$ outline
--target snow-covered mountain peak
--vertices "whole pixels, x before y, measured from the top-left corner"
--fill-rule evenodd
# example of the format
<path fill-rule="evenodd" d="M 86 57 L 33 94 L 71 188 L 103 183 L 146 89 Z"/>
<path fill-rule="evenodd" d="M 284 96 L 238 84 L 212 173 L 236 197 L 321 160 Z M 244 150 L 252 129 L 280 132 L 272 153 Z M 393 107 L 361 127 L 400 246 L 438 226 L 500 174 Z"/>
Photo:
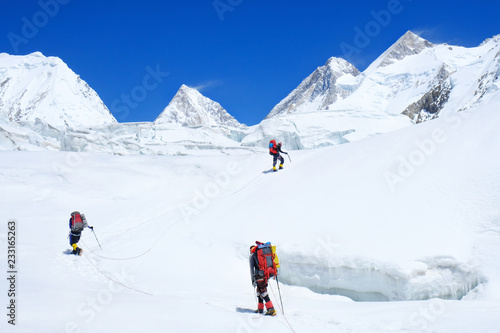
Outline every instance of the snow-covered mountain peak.
<path fill-rule="evenodd" d="M 54 67 L 58 65 L 62 66 L 66 70 L 70 70 L 69 68 L 60 58 L 51 56 L 45 56 L 40 52 L 37 51 L 24 56 L 16 55 L 10 55 L 6 53 L 0 53 L 1 66 L 2 70 L 5 67 L 16 68 L 33 69 L 37 67 L 40 68 L 46 66 Z"/>
<path fill-rule="evenodd" d="M 332 57 L 327 60 L 325 67 L 329 67 L 332 70 L 336 70 L 345 71 L 349 72 L 354 66 L 344 59 L 336 57 Z"/>
<path fill-rule="evenodd" d="M 203 126 L 220 126 L 241 127 L 242 125 L 233 117 L 218 103 L 204 96 L 198 91 L 183 84 L 169 104 L 155 121 L 156 124 L 163 124 L 170 123 L 177 124 L 188 127 Z"/>
<path fill-rule="evenodd" d="M 191 100 L 195 100 L 200 98 L 204 96 L 199 92 L 199 91 L 184 84 L 181 85 L 181 86 L 174 97 L 174 99 L 185 98 L 190 98 Z"/>
<path fill-rule="evenodd" d="M 500 34 L 498 35 L 496 35 L 490 38 L 488 38 L 482 42 L 479 46 L 482 46 L 490 43 L 499 44 L 500 42 Z"/>
<path fill-rule="evenodd" d="M 328 109 L 328 106 L 336 101 L 349 95 L 352 91 L 349 85 L 341 85 L 337 83 L 340 78 L 344 78 L 346 82 L 359 75 L 359 70 L 350 63 L 341 58 L 331 57 L 324 66 L 319 67 L 311 74 L 293 91 L 277 105 L 271 110 L 266 119 L 282 115 Z"/>
<path fill-rule="evenodd" d="M 45 57 L 41 52 L 35 52 L 25 56 L 15 56 L 4 53 L 0 54 L 0 115 L 9 121 L 35 123 L 38 118 L 55 127 L 64 128 L 70 127 L 75 128 L 107 124 L 117 122 L 95 91 L 66 65 L 62 60 L 56 57 Z"/>
<path fill-rule="evenodd" d="M 45 57 L 41 52 L 37 51 L 32 53 L 31 53 L 26 56 L 30 57 L 34 57 L 45 58 Z"/>
<path fill-rule="evenodd" d="M 408 43 L 410 44 L 416 42 L 414 41 L 422 42 L 426 42 L 432 44 L 423 38 L 418 35 L 414 33 L 410 30 L 409 30 L 402 36 L 401 36 L 395 44 L 400 43 Z"/>
<path fill-rule="evenodd" d="M 430 42 L 422 38 L 411 31 L 407 31 L 404 35 L 397 40 L 394 44 L 377 59 L 370 67 L 384 67 L 389 65 L 408 56 L 418 54 L 427 48 L 433 47 L 435 45 Z"/>
<path fill-rule="evenodd" d="M 318 67 L 317 71 L 327 76 L 335 76 L 336 80 L 345 75 L 357 76 L 361 72 L 353 65 L 344 59 L 335 57 L 331 57 L 324 66 Z"/>
<path fill-rule="evenodd" d="M 430 42 L 416 34 L 411 31 L 407 31 L 403 36 L 398 39 L 395 44 L 394 44 L 388 49 L 392 51 L 399 50 L 403 50 L 403 51 L 407 49 L 411 51 L 411 54 L 416 54 L 420 53 L 423 49 L 434 46 L 434 44 Z"/>
<path fill-rule="evenodd" d="M 187 93 L 191 92 L 196 93 L 202 94 L 200 93 L 196 90 L 197 89 L 191 88 L 188 86 L 184 84 L 182 84 L 178 91 L 178 93 Z"/>

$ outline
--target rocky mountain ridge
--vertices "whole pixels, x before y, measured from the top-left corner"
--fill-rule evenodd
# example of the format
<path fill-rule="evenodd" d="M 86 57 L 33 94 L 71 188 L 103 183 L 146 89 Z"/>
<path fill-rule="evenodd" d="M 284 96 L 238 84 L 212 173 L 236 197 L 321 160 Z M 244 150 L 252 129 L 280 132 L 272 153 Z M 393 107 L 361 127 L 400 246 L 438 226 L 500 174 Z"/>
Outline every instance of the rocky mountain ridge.
<path fill-rule="evenodd" d="M 194 149 L 232 149 L 252 149 L 266 146 L 271 138 L 278 138 L 289 149 L 308 149 L 345 143 L 409 126 L 490 102 L 500 90 L 500 35 L 488 39 L 479 46 L 471 48 L 431 43 L 409 31 L 362 72 L 343 59 L 331 57 L 324 66 L 319 67 L 273 109 L 260 124 L 248 127 L 239 123 L 220 104 L 205 97 L 194 89 L 183 85 L 155 122 L 118 124 L 94 91 L 59 59 L 37 53 L 22 57 L 0 54 L 0 149 L 32 150 L 38 147 L 60 150 L 101 151 L 123 154 L 130 153 L 185 153 Z M 176 149 L 165 148 L 166 144 Z"/>

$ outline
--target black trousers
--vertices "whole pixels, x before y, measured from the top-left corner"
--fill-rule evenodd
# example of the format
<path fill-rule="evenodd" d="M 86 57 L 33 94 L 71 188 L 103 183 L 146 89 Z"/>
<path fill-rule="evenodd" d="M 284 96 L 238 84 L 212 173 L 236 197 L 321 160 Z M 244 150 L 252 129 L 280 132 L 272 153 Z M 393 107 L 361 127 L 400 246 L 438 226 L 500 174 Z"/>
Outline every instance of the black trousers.
<path fill-rule="evenodd" d="M 278 158 L 279 159 L 281 163 L 279 164 L 283 164 L 284 163 L 284 159 L 279 153 L 274 155 L 273 156 L 273 167 L 276 166 L 277 162 Z"/>
<path fill-rule="evenodd" d="M 79 239 L 80 241 L 81 234 L 76 234 L 70 233 L 69 237 L 69 241 L 70 245 L 78 243 Z"/>

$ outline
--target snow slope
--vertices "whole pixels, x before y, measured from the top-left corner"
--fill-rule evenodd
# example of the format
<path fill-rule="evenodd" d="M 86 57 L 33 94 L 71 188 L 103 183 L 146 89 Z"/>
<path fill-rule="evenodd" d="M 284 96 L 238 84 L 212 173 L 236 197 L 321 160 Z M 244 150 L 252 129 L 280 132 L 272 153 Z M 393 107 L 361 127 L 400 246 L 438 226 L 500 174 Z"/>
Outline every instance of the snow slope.
<path fill-rule="evenodd" d="M 416 126 L 340 146 L 293 152 L 283 171 L 267 174 L 271 161 L 267 152 L 216 156 L 115 156 L 92 153 L 34 152 L 0 152 L 1 197 L 0 262 L 6 263 L 7 220 L 17 220 L 18 268 L 17 327 L 6 324 L 6 318 L 0 323 L 2 332 L 292 332 L 396 332 L 496 332 L 500 326 L 500 206 L 500 151 L 500 115 L 494 106 L 499 100 L 490 100 L 492 107 L 484 105 L 448 115 Z M 248 274 L 247 248 L 256 240 L 271 241 L 278 246 L 282 267 L 280 288 L 285 312 L 271 318 L 260 318 L 249 312 L 255 301 Z M 85 251 L 83 258 L 67 255 L 67 221 L 72 210 L 84 212 L 103 246 L 101 251 L 89 229 L 85 231 L 80 244 Z M 356 302 L 335 293 L 361 300 L 393 300 L 399 302 Z M 2 301 L 6 304 L 7 279 L 1 279 Z M 279 306 L 276 284 L 272 280 L 271 299 Z"/>
<path fill-rule="evenodd" d="M 63 128 L 71 128 L 116 123 L 115 119 L 94 90 L 68 67 L 62 60 L 56 57 L 45 57 L 39 51 L 26 56 L 16 56 L 0 53 L 0 116 L 12 122 L 22 122 L 35 123 L 37 117 L 54 127 Z"/>

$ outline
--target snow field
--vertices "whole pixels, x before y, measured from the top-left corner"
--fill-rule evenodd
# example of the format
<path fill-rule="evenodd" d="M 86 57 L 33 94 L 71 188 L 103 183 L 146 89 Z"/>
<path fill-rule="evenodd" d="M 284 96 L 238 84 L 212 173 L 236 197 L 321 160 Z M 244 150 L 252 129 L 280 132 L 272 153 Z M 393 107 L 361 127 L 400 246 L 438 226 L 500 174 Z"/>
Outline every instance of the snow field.
<path fill-rule="evenodd" d="M 2 185 L 0 218 L 4 227 L 9 218 L 18 221 L 19 285 L 17 327 L 1 323 L 3 332 L 134 332 L 141 330 L 157 332 L 291 332 L 290 326 L 297 332 L 495 332 L 499 326 L 500 291 L 499 228 L 500 135 L 497 130 L 500 116 L 495 109 L 485 107 L 436 119 L 431 122 L 344 145 L 290 153 L 293 163 L 285 156 L 285 170 L 270 174 L 271 158 L 266 151 L 218 156 L 114 156 L 92 153 L 32 152 L 1 152 L 0 177 Z M 272 318 L 259 318 L 247 311 L 255 307 L 248 266 L 248 248 L 255 240 L 270 241 L 277 246 L 282 265 L 280 279 L 285 313 Z M 84 212 L 104 249 L 100 250 L 91 231 L 85 229 L 80 245 L 85 251 L 83 257 L 68 256 L 67 221 L 72 210 Z M 354 302 L 346 297 L 312 292 L 345 294 L 357 300 L 397 300 L 401 302 Z M 276 307 L 279 303 L 275 280 L 271 282 L 271 296 Z M 0 229 L 0 244 L 5 244 L 6 229 Z M 1 251 L 0 261 L 5 262 L 5 251 Z M 2 279 L 1 290 L 5 290 L 6 279 Z"/>

